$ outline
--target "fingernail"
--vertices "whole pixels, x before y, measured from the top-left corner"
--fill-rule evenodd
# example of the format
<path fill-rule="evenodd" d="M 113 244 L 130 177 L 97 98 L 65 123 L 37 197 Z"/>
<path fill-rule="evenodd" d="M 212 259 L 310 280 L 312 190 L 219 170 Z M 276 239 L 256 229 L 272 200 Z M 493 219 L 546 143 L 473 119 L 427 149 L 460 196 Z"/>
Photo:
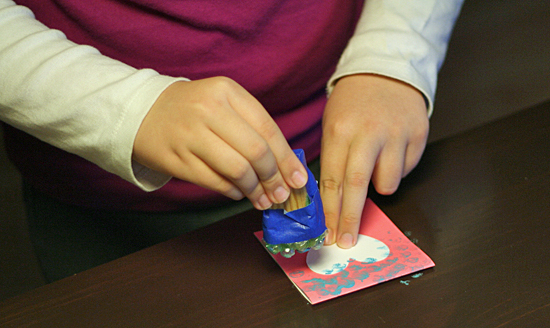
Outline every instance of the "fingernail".
<path fill-rule="evenodd" d="M 299 171 L 297 171 L 293 173 L 291 179 L 294 184 L 299 188 L 304 186 L 306 184 L 307 180 L 306 176 L 302 173 Z"/>
<path fill-rule="evenodd" d="M 327 234 L 325 238 L 325 245 L 332 245 L 334 242 L 334 235 L 331 229 L 327 229 Z"/>
<path fill-rule="evenodd" d="M 347 233 L 346 233 L 342 235 L 341 235 L 338 241 L 338 245 L 340 248 L 347 249 L 351 248 L 353 245 L 353 237 L 351 234 Z"/>
<path fill-rule="evenodd" d="M 272 204 L 272 203 L 269 199 L 264 193 L 258 200 L 258 204 L 261 209 L 263 210 L 269 208 Z"/>
<path fill-rule="evenodd" d="M 290 192 L 281 186 L 279 186 L 274 192 L 274 194 L 273 194 L 275 198 L 279 203 L 284 203 L 282 202 L 286 201 L 290 194 Z"/>

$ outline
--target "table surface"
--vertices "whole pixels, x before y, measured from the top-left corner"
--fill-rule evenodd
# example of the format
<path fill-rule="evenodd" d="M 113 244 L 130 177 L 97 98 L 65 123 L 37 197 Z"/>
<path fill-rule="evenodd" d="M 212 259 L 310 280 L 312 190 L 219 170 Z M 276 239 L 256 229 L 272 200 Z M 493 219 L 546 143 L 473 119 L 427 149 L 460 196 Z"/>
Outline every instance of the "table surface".
<path fill-rule="evenodd" d="M 0 303 L 0 327 L 166 327 L 170 326 L 203 327 L 215 326 L 306 327 L 364 326 L 375 327 L 543 327 L 550 322 L 550 158 L 550 101 L 514 115 L 453 137 L 428 145 L 421 163 L 403 182 L 398 192 L 391 196 L 381 196 L 371 193 L 374 201 L 402 231 L 408 231 L 418 244 L 436 263 L 436 267 L 425 271 L 421 278 L 411 279 L 407 276 L 313 306 L 309 305 L 251 233 L 261 229 L 261 212 L 248 212 L 57 282 L 53 283 Z M 400 280 L 411 280 L 407 286 Z"/>

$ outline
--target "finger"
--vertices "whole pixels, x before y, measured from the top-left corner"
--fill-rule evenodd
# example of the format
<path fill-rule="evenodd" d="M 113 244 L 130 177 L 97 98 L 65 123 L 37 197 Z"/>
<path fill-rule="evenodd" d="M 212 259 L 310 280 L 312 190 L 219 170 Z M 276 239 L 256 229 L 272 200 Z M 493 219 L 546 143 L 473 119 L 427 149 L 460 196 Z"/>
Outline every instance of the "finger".
<path fill-rule="evenodd" d="M 267 141 L 242 117 L 232 108 L 229 108 L 218 115 L 222 116 L 217 120 L 210 123 L 211 130 L 228 145 L 234 149 L 240 156 L 240 158 L 245 159 L 249 166 L 247 166 L 241 161 L 224 163 L 231 163 L 230 167 L 234 169 L 239 169 L 230 174 L 232 181 L 245 188 L 250 186 L 245 184 L 248 180 L 244 179 L 247 175 L 249 167 L 254 173 L 257 180 L 261 185 L 271 202 L 280 203 L 284 202 L 288 197 L 290 193 L 290 188 L 285 182 L 280 171 L 275 157 Z M 242 184 L 233 179 L 243 179 Z M 258 110 L 254 108 L 251 112 Z"/>
<path fill-rule="evenodd" d="M 370 140 L 366 140 L 362 143 L 352 144 L 348 156 L 345 175 L 344 179 L 342 201 L 342 208 L 339 220 L 337 242 L 338 246 L 342 248 L 350 248 L 356 244 L 361 221 L 364 204 L 366 200 L 368 188 L 374 168 L 376 162 L 380 151 L 380 145 Z"/>
<path fill-rule="evenodd" d="M 420 160 L 423 153 L 425 147 L 421 147 L 412 145 L 409 144 L 406 151 L 405 156 L 404 166 L 402 178 L 408 175 L 418 164 Z"/>
<path fill-rule="evenodd" d="M 423 130 L 423 134 L 421 134 L 416 138 L 411 140 L 411 141 L 407 146 L 405 157 L 405 161 L 404 168 L 403 177 L 407 176 L 418 164 L 421 158 L 426 146 L 428 134 L 428 130 L 427 128 Z"/>
<path fill-rule="evenodd" d="M 327 133 L 323 135 L 321 146 L 321 170 L 319 186 L 325 217 L 325 221 L 328 231 L 328 233 L 325 239 L 325 244 L 330 245 L 335 243 L 337 239 L 338 229 L 338 224 L 341 209 L 343 181 L 344 179 L 347 154 L 347 141 L 342 138 L 334 138 Z"/>
<path fill-rule="evenodd" d="M 307 171 L 291 149 L 285 137 L 275 122 L 259 102 L 242 88 L 237 97 L 232 97 L 229 99 L 231 107 L 249 124 L 253 127 L 256 132 L 266 141 L 277 164 L 277 168 L 281 176 L 285 183 L 283 187 L 289 186 L 296 189 L 302 188 L 307 183 Z M 263 171 L 262 166 L 267 168 L 266 178 L 261 178 L 262 183 L 274 184 L 280 182 L 279 177 L 274 178 L 272 175 L 271 167 L 263 165 L 266 163 L 260 160 L 261 156 L 257 156 L 258 160 L 253 163 L 254 168 L 258 164 L 258 169 Z M 269 183 L 268 180 L 273 180 L 274 182 Z"/>
<path fill-rule="evenodd" d="M 193 183 L 200 186 L 217 192 L 229 198 L 236 200 L 243 199 L 244 195 L 239 188 L 227 179 L 216 172 L 208 165 L 198 157 L 188 152 L 185 157 L 178 156 L 175 152 L 172 160 L 168 159 L 168 166 L 174 177 Z"/>
<path fill-rule="evenodd" d="M 278 167 L 286 183 L 291 187 L 295 189 L 300 189 L 306 185 L 308 178 L 308 174 L 302 162 L 298 158 L 282 134 L 279 129 L 276 138 L 274 134 L 264 136 L 268 142 L 277 162 Z"/>
<path fill-rule="evenodd" d="M 397 189 L 404 174 L 405 162 L 406 143 L 399 141 L 393 141 L 390 143 L 386 144 L 380 154 L 372 175 L 372 182 L 377 192 L 383 195 L 392 195 Z"/>
<path fill-rule="evenodd" d="M 247 160 L 237 151 L 216 135 L 212 133 L 201 138 L 208 147 L 193 147 L 192 152 L 214 171 L 234 184 L 252 203 L 257 209 L 262 210 L 269 208 L 272 204 L 268 197 L 253 168 Z"/>

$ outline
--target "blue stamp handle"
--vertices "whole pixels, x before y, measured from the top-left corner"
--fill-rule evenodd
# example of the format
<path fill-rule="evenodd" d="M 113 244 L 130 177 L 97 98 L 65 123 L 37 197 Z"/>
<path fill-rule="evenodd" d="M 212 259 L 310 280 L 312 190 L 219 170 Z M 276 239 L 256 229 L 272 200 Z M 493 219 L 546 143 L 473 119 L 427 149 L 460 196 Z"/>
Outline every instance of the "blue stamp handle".
<path fill-rule="evenodd" d="M 319 191 L 315 178 L 307 166 L 305 158 L 305 153 L 301 148 L 294 151 L 308 172 L 308 180 L 306 186 L 306 190 L 310 200 L 310 204 L 303 208 L 288 212 L 286 212 L 282 209 L 268 209 L 263 212 L 263 238 L 267 244 L 297 243 L 318 237 L 326 231 L 325 218 Z"/>

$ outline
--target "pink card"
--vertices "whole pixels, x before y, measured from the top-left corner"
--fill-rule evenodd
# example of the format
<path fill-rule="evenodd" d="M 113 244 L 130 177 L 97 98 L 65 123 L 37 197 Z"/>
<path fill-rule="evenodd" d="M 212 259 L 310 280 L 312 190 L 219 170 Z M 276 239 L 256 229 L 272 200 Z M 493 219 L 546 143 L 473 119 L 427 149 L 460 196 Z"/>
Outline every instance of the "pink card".
<path fill-rule="evenodd" d="M 306 253 L 297 253 L 291 258 L 285 258 L 279 254 L 275 255 L 270 254 L 301 293 L 311 304 L 315 304 L 406 275 L 435 266 L 434 262 L 421 250 L 407 238 L 371 200 L 367 199 L 362 217 L 362 222 L 356 247 L 346 250 L 342 249 L 335 245 L 324 246 L 319 250 L 312 250 Z M 254 234 L 261 241 L 263 234 L 261 230 Z"/>

